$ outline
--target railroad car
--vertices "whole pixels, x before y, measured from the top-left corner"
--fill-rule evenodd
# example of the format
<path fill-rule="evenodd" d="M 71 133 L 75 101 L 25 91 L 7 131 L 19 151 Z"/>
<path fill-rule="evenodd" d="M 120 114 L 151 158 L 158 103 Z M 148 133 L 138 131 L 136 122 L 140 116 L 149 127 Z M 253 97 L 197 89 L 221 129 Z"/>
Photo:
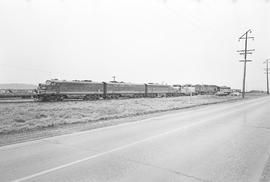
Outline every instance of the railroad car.
<path fill-rule="evenodd" d="M 35 94 L 35 90 L 33 89 L 0 89 L 0 98 L 33 98 Z"/>
<path fill-rule="evenodd" d="M 77 80 L 73 81 L 50 80 L 47 80 L 45 84 L 39 84 L 37 96 L 37 99 L 41 101 L 60 101 L 64 99 L 77 99 L 92 100 L 97 99 L 101 97 L 103 97 L 104 91 L 104 85 L 103 83 L 93 82 L 88 80 L 78 81 Z"/>
<path fill-rule="evenodd" d="M 196 94 L 205 95 L 212 95 L 216 93 L 218 91 L 219 87 L 215 85 L 200 85 L 196 84 L 198 85 L 194 85 Z"/>
<path fill-rule="evenodd" d="M 198 91 L 197 93 L 195 86 L 191 85 L 183 85 L 181 88 L 181 92 L 182 94 L 187 96 L 188 95 L 197 95 Z"/>
<path fill-rule="evenodd" d="M 223 92 L 229 94 L 233 91 L 232 90 L 230 87 L 224 86 L 220 86 L 219 89 L 220 92 Z"/>
<path fill-rule="evenodd" d="M 168 97 L 175 96 L 179 95 L 178 89 L 175 88 L 169 85 L 152 84 L 147 84 L 145 85 L 146 87 L 146 96 L 149 97 Z"/>
<path fill-rule="evenodd" d="M 145 97 L 146 90 L 144 89 L 146 88 L 145 84 L 135 84 L 127 83 L 119 82 L 121 83 L 115 82 L 111 82 L 105 83 L 104 81 L 104 88 L 106 88 L 104 95 L 107 97 L 105 98 L 114 98 L 125 97 L 134 98 Z"/>

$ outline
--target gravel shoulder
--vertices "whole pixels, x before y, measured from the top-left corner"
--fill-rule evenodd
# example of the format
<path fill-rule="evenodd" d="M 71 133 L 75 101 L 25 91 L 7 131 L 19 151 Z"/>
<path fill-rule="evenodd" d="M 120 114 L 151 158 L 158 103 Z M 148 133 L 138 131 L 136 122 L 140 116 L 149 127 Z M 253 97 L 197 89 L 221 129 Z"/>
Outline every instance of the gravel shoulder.
<path fill-rule="evenodd" d="M 260 180 L 260 182 L 269 182 L 270 180 L 270 157 L 269 157 L 266 163 L 262 174 Z"/>
<path fill-rule="evenodd" d="M 61 102 L 41 103 L 34 102 L 32 103 L 0 103 L 0 146 L 48 137 L 76 132 L 114 125 L 122 123 L 135 121 L 151 117 L 180 109 L 191 108 L 198 106 L 227 102 L 234 102 L 242 99 L 238 97 L 195 96 L 187 96 L 183 97 L 163 98 L 147 98 L 133 99 L 113 100 L 87 101 L 82 102 L 78 101 Z M 263 95 L 251 95 L 246 98 L 248 99 L 255 98 Z"/>

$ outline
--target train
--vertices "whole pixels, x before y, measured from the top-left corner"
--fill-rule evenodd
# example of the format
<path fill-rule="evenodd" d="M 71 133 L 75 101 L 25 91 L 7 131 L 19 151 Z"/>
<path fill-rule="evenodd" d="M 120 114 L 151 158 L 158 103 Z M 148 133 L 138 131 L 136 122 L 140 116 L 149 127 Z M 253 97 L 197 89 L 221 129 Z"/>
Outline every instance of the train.
<path fill-rule="evenodd" d="M 215 85 L 193 85 L 189 84 L 183 85 L 169 85 L 150 83 L 144 84 L 140 84 L 120 82 L 115 81 L 105 82 L 94 82 L 91 80 L 74 80 L 70 81 L 54 79 L 51 79 L 39 84 L 37 89 L 0 89 L 0 99 L 11 98 L 33 98 L 37 101 L 61 101 L 70 99 L 93 100 L 106 99 L 129 98 L 137 98 L 148 97 L 152 98 L 157 97 L 173 97 L 186 95 L 213 95 L 220 92 L 226 92 L 228 96 L 231 92 L 233 90 L 229 87 L 224 86 L 220 87 Z"/>
<path fill-rule="evenodd" d="M 156 97 L 173 97 L 182 95 L 179 89 L 173 87 L 169 85 L 164 85 L 151 83 L 145 84 L 139 84 L 119 82 L 114 81 L 108 82 L 94 82 L 90 80 L 75 80 L 71 81 L 52 79 L 54 80 L 48 80 L 43 84 L 39 84 L 37 90 L 36 99 L 39 101 L 61 101 L 67 99 L 73 99 L 92 100 L 105 99 L 128 98 Z"/>

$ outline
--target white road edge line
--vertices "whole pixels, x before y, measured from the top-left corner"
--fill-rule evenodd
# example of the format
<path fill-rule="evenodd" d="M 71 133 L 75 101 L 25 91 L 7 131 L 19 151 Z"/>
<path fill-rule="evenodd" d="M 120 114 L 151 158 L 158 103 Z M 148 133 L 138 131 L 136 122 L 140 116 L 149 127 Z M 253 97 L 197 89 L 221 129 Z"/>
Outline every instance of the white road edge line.
<path fill-rule="evenodd" d="M 112 153 L 117 151 L 122 150 L 135 145 L 141 143 L 152 140 L 159 137 L 173 133 L 190 127 L 203 123 L 210 120 L 203 121 L 182 127 L 171 130 L 163 133 L 146 138 L 142 140 L 137 141 L 123 146 L 115 148 L 111 150 L 99 153 L 88 157 L 71 162 L 63 165 L 39 172 L 25 177 L 14 180 L 11 182 L 20 182 L 24 181 L 40 176 L 57 170 L 71 166 L 85 161 L 100 157 L 101 156 Z"/>

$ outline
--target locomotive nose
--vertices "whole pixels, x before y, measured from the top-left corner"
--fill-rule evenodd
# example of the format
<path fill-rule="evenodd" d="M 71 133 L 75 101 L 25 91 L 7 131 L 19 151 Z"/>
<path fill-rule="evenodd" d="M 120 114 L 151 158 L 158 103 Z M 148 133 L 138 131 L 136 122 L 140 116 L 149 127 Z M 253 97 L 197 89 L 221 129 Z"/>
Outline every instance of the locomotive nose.
<path fill-rule="evenodd" d="M 41 94 L 39 93 L 45 93 L 46 91 L 46 85 L 42 84 L 39 84 L 37 89 L 37 93 Z"/>

